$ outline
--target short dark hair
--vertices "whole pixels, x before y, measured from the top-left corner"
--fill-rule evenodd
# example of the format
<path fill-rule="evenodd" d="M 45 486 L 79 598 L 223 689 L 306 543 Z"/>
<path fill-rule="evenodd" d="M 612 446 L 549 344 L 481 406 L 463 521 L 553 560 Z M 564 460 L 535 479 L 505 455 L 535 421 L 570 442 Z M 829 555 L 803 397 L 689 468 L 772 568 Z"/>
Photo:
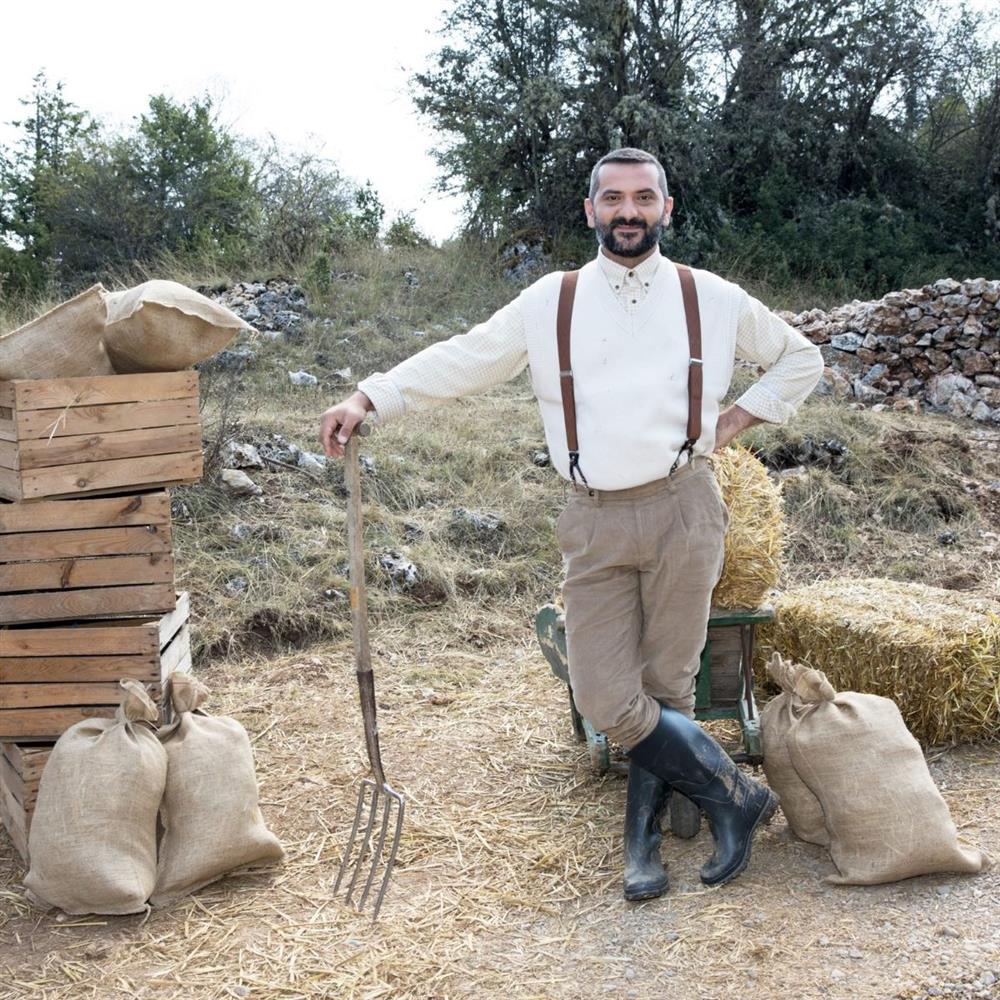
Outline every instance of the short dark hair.
<path fill-rule="evenodd" d="M 665 171 L 659 160 L 651 154 L 641 149 L 630 147 L 624 147 L 605 154 L 593 167 L 590 178 L 589 196 L 592 201 L 598 191 L 599 183 L 598 177 L 601 166 L 607 163 L 652 163 L 657 169 L 659 186 L 665 200 L 669 197 Z"/>

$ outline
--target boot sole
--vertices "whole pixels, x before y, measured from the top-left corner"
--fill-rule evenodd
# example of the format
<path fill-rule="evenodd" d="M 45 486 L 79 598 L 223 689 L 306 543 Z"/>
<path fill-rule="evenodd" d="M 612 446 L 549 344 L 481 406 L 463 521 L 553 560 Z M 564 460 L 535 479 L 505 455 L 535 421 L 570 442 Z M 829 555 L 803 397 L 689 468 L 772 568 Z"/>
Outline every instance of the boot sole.
<path fill-rule="evenodd" d="M 769 790 L 769 797 L 762 806 L 746 840 L 746 847 L 739 863 L 734 869 L 720 877 L 708 881 L 702 876 L 701 881 L 708 886 L 723 885 L 735 878 L 744 871 L 750 860 L 753 839 L 759 827 L 767 824 L 773 817 L 779 805 L 778 797 Z"/>
<path fill-rule="evenodd" d="M 661 897 L 665 894 L 668 888 L 668 883 L 665 881 L 661 888 L 653 888 L 642 890 L 624 891 L 624 897 L 626 901 L 639 901 Z"/>

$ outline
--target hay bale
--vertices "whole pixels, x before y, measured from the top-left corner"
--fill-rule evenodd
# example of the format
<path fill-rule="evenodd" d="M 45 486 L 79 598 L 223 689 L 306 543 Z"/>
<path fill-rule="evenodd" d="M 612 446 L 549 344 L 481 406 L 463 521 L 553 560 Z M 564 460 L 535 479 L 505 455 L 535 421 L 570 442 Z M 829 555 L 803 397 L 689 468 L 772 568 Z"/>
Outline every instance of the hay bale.
<path fill-rule="evenodd" d="M 728 609 L 754 609 L 764 603 L 770 590 L 777 585 L 785 539 L 785 529 L 782 498 L 779 486 L 769 477 L 766 469 L 751 451 L 739 445 L 732 445 L 712 457 L 715 472 L 730 514 L 730 522 L 725 544 L 725 561 L 722 575 L 713 593 L 712 602 L 714 606 Z"/>
<path fill-rule="evenodd" d="M 1000 602 L 963 593 L 893 580 L 837 578 L 788 591 L 775 600 L 776 621 L 758 630 L 758 655 L 763 661 L 774 651 L 824 672 L 836 688 L 881 695 L 895 700 L 909 729 L 925 745 L 963 742 L 1000 738 Z"/>

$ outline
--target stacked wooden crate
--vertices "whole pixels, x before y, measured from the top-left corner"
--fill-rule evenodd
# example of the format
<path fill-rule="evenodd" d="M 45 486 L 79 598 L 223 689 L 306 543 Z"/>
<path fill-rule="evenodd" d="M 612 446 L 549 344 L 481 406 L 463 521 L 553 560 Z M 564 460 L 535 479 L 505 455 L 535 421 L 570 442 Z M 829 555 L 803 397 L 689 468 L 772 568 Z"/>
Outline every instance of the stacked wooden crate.
<path fill-rule="evenodd" d="M 120 698 L 119 679 L 139 679 L 160 699 L 164 681 L 173 670 L 190 668 L 189 610 L 188 595 L 175 593 L 168 485 L 198 481 L 203 471 L 196 371 L 0 382 L 0 818 L 24 860 L 39 777 L 52 744 L 69 726 L 89 718 L 113 716 Z"/>

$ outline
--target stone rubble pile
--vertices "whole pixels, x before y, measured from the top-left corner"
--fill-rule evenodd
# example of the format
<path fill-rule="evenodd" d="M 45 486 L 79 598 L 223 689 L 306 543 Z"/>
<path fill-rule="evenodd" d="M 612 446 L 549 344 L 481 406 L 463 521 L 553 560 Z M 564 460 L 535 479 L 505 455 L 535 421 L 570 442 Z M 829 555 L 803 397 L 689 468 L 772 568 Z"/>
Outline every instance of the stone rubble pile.
<path fill-rule="evenodd" d="M 1000 281 L 978 278 L 961 281 L 944 278 L 919 288 L 892 292 L 873 302 L 854 301 L 827 311 L 813 309 L 798 314 L 780 313 L 786 320 L 819 346 L 829 370 L 817 390 L 838 396 L 852 396 L 862 403 L 916 411 L 923 408 L 1000 424 Z"/>
<path fill-rule="evenodd" d="M 307 306 L 305 291 L 297 285 L 284 279 L 272 279 L 265 282 L 239 282 L 225 289 L 199 289 L 204 293 L 231 310 L 265 336 L 275 339 L 280 336 L 292 341 L 301 334 L 304 323 L 313 316 Z"/>

